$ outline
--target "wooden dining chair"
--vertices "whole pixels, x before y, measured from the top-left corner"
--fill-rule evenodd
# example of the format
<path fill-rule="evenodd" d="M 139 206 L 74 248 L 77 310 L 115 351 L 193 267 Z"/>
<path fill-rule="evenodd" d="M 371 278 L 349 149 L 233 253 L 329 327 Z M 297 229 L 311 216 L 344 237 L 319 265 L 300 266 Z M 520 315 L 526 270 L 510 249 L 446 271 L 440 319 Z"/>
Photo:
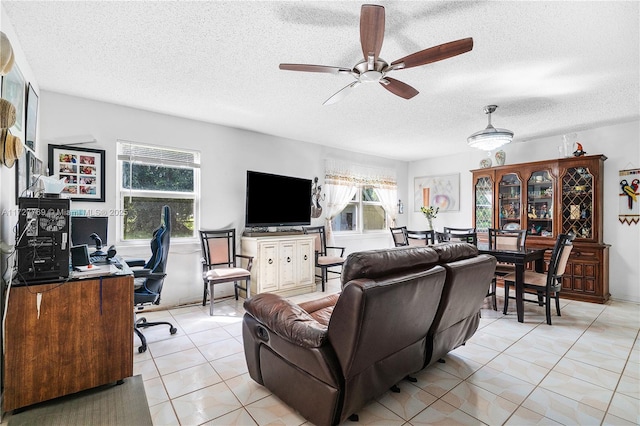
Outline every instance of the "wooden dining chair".
<path fill-rule="evenodd" d="M 406 226 L 400 227 L 390 227 L 390 231 L 392 236 L 395 247 L 407 246 L 409 245 L 407 231 Z"/>
<path fill-rule="evenodd" d="M 490 228 L 488 230 L 488 240 L 490 249 L 516 250 L 522 250 L 525 248 L 526 234 L 526 230 L 509 230 Z M 492 298 L 493 309 L 497 311 L 497 278 L 502 277 L 515 272 L 515 265 L 503 262 L 498 262 L 495 274 L 490 286 L 487 296 Z"/>
<path fill-rule="evenodd" d="M 210 301 L 210 315 L 213 317 L 214 285 L 224 283 L 233 282 L 235 298 L 238 301 L 238 290 L 245 290 L 246 298 L 250 298 L 251 278 L 251 272 L 253 257 L 236 253 L 236 246 L 235 229 L 223 229 L 219 230 L 199 230 L 202 250 L 202 260 L 204 289 L 202 306 L 206 305 L 208 294 Z M 240 267 L 243 259 L 246 263 L 246 268 Z M 244 281 L 246 286 L 242 287 L 237 282 Z"/>
<path fill-rule="evenodd" d="M 551 298 L 555 299 L 556 313 L 561 317 L 559 299 L 559 294 L 562 288 L 562 278 L 565 272 L 570 254 L 573 246 L 574 234 L 559 234 L 551 255 L 547 272 L 543 273 L 525 270 L 523 282 L 524 291 L 523 300 L 527 302 L 535 303 L 546 308 L 546 321 L 548 325 L 552 325 L 551 318 Z M 508 303 L 508 299 L 514 299 L 514 297 L 509 297 L 509 288 L 515 285 L 515 273 L 506 275 L 503 279 L 505 284 L 505 300 L 503 313 L 507 315 Z M 528 293 L 536 296 L 536 299 L 529 299 L 525 297 Z"/>

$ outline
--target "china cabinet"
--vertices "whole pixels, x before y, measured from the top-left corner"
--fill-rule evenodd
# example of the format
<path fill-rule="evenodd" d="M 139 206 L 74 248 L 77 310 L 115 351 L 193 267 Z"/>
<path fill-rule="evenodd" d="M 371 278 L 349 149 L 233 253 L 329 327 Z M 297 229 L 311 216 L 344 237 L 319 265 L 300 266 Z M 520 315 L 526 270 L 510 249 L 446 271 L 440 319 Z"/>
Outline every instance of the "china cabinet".
<path fill-rule="evenodd" d="M 527 246 L 552 248 L 558 234 L 572 232 L 576 234 L 567 272 L 563 280 L 562 297 L 594 302 L 603 303 L 609 298 L 608 267 L 609 246 L 603 242 L 603 174 L 605 155 L 591 155 L 509 165 L 472 170 L 474 203 L 473 222 L 479 234 L 479 239 L 486 238 L 487 228 L 518 229 L 527 229 Z"/>

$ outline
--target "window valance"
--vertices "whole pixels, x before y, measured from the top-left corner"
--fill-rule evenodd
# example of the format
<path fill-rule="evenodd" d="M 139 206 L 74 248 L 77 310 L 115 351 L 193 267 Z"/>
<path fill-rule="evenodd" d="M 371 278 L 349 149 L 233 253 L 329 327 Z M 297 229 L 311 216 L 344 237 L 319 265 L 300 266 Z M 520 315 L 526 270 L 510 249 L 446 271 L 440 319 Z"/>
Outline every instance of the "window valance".
<path fill-rule="evenodd" d="M 325 160 L 325 185 L 365 186 L 371 186 L 379 188 L 386 188 L 393 189 L 397 188 L 397 182 L 395 170 L 361 165 L 339 160 Z"/>

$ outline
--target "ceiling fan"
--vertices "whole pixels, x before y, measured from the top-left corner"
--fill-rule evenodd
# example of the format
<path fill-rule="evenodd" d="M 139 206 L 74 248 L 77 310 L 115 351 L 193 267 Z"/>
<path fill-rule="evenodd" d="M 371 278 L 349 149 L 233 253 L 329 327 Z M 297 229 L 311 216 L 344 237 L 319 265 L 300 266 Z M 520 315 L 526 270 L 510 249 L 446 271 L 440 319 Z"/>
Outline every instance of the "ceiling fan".
<path fill-rule="evenodd" d="M 442 60 L 470 51 L 473 47 L 473 38 L 467 38 L 454 41 L 422 50 L 394 61 L 389 64 L 379 57 L 384 37 L 385 21 L 385 10 L 383 6 L 366 4 L 361 7 L 360 28 L 360 38 L 364 60 L 356 64 L 352 69 L 341 67 L 318 65 L 282 63 L 278 67 L 283 70 L 340 74 L 350 74 L 356 79 L 326 100 L 323 104 L 327 105 L 335 103 L 344 98 L 356 87 L 364 83 L 378 83 L 392 93 L 405 99 L 410 99 L 419 93 L 416 89 L 405 83 L 387 76 L 389 72 L 423 65 Z"/>

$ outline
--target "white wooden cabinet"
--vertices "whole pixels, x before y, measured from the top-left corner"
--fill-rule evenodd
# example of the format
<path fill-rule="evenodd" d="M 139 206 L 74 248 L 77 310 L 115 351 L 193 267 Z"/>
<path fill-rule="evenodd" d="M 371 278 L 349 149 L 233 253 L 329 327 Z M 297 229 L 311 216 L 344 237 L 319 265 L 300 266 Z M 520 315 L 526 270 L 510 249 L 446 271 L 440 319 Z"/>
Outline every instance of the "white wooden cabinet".
<path fill-rule="evenodd" d="M 254 257 L 251 275 L 251 293 L 256 294 L 264 292 L 270 292 L 288 296 L 312 292 L 316 290 L 314 271 L 314 237 L 307 235 L 289 235 L 285 236 L 241 237 L 241 248 L 242 254 Z"/>

